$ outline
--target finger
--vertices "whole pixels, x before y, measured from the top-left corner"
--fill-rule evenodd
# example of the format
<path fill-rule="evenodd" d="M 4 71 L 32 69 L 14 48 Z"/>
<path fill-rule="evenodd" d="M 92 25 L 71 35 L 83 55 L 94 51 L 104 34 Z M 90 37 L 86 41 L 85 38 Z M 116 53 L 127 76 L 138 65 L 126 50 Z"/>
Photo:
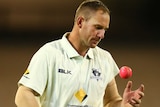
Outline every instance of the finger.
<path fill-rule="evenodd" d="M 128 81 L 127 85 L 126 86 L 126 91 L 129 92 L 131 91 L 132 85 L 132 81 Z"/>
<path fill-rule="evenodd" d="M 141 90 L 138 94 L 139 95 L 139 99 L 143 99 L 141 98 L 144 97 L 144 94 Z"/>
<path fill-rule="evenodd" d="M 144 98 L 144 85 L 142 83 L 141 85 L 138 89 L 139 93 L 138 91 L 139 98 L 140 100 L 143 96 Z"/>
<path fill-rule="evenodd" d="M 140 91 L 144 92 L 144 85 L 142 83 L 141 86 L 137 89 Z"/>
<path fill-rule="evenodd" d="M 141 104 L 129 103 L 134 107 L 139 107 L 140 105 Z"/>
<path fill-rule="evenodd" d="M 141 104 L 141 100 L 139 99 L 132 98 L 130 101 L 130 104 L 135 107 L 137 107 Z"/>
<path fill-rule="evenodd" d="M 132 101 L 136 104 L 140 104 L 141 103 L 141 99 L 132 98 Z"/>
<path fill-rule="evenodd" d="M 142 91 L 136 90 L 133 96 L 135 100 L 136 98 L 138 100 L 139 99 L 143 99 L 141 98 L 145 95 L 144 94 Z"/>

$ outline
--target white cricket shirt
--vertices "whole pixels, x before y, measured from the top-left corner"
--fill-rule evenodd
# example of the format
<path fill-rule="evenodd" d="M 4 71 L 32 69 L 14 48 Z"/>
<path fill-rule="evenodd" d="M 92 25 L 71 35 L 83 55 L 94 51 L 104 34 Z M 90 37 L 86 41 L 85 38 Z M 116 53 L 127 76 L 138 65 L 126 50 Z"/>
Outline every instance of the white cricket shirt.
<path fill-rule="evenodd" d="M 85 57 L 80 56 L 77 52 L 72 46 L 69 42 L 66 37 L 68 33 L 67 33 L 60 39 L 46 44 L 37 51 L 32 58 L 26 71 L 19 81 L 19 84 L 23 84 L 25 86 L 29 87 L 39 93 L 40 97 L 41 107 L 103 107 L 103 98 L 107 84 L 119 73 L 119 69 L 109 52 L 106 51 L 98 47 L 92 48 L 88 51 Z"/>

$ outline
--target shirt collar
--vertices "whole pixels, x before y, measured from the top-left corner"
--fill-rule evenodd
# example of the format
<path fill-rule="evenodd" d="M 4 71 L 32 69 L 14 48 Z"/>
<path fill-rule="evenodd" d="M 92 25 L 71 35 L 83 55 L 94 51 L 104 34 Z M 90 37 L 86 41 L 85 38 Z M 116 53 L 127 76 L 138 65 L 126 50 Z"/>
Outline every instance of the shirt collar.
<path fill-rule="evenodd" d="M 70 32 L 68 32 L 64 34 L 62 38 L 62 44 L 63 48 L 66 52 L 70 59 L 71 58 L 81 56 L 79 54 L 73 47 L 68 40 L 67 37 L 68 36 Z M 93 55 L 93 50 L 94 49 L 90 48 L 87 53 L 86 56 L 86 58 L 93 59 L 94 58 Z"/>
<path fill-rule="evenodd" d="M 93 53 L 93 48 L 90 48 L 87 53 L 87 56 L 91 59 L 93 59 L 94 58 Z"/>

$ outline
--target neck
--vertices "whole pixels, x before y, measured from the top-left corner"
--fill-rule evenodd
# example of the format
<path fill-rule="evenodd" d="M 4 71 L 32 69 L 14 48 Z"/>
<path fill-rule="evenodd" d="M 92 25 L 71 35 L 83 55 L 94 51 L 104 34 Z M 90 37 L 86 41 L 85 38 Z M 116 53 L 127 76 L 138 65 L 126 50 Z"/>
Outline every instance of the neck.
<path fill-rule="evenodd" d="M 85 56 L 89 48 L 87 48 L 81 44 L 79 37 L 79 34 L 76 32 L 72 31 L 67 37 L 67 38 L 73 47 L 81 56 Z"/>

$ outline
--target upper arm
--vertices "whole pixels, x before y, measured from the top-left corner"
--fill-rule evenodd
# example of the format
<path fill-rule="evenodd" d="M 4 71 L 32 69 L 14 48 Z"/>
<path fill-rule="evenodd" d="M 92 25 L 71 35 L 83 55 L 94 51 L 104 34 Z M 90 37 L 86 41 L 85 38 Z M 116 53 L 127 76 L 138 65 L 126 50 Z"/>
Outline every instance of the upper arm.
<path fill-rule="evenodd" d="M 30 88 L 23 85 L 19 85 L 18 90 L 18 91 L 23 92 L 31 93 L 35 96 L 39 96 L 39 94 L 37 92 Z"/>
<path fill-rule="evenodd" d="M 120 101 L 122 100 L 122 97 L 119 95 L 116 82 L 114 78 L 107 86 L 106 89 L 104 97 L 104 105 L 106 105 L 113 102 Z"/>
<path fill-rule="evenodd" d="M 36 96 L 40 95 L 33 90 L 29 88 L 22 85 L 21 84 L 18 88 L 15 98 L 15 102 L 18 107 L 39 107 L 38 101 L 36 100 Z"/>

